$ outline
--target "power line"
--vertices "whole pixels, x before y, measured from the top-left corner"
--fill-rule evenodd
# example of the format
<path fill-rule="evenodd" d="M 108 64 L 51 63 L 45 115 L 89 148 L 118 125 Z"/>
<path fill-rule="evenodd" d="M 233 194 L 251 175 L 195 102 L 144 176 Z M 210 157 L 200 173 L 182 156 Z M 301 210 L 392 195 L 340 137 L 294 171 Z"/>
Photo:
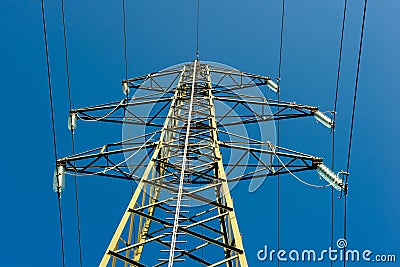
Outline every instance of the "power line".
<path fill-rule="evenodd" d="M 279 80 L 280 79 L 281 73 L 282 62 L 283 48 L 283 41 L 284 25 L 285 7 L 285 0 L 282 0 L 282 7 L 281 22 L 280 39 L 279 57 L 278 75 Z M 279 94 L 278 95 L 279 97 Z"/>
<path fill-rule="evenodd" d="M 81 219 L 80 221 L 79 202 L 79 190 L 78 185 L 76 171 L 74 174 L 75 198 L 75 202 L 76 204 L 75 206 L 77 218 L 77 233 L 78 237 L 79 255 L 80 265 L 81 267 L 83 266 L 83 262 L 82 257 L 83 257 L 81 239 L 81 229 L 80 225 Z M 75 153 L 75 149 L 74 132 L 72 129 L 71 134 L 72 148 L 72 152 L 73 156 Z M 75 168 L 75 164 L 74 162 L 74 166 Z"/>
<path fill-rule="evenodd" d="M 281 70 L 282 66 L 283 46 L 283 40 L 284 26 L 285 4 L 285 0 L 282 0 L 281 26 L 280 33 L 279 57 L 278 72 L 278 90 L 277 92 L 278 102 L 280 102 L 280 92 Z M 280 193 L 281 189 L 280 180 L 280 176 L 278 173 L 277 180 L 277 233 L 277 243 L 278 251 L 280 248 L 280 205 L 280 200 L 281 196 Z M 278 148 L 280 145 L 280 120 L 278 120 L 277 123 L 277 142 Z M 277 263 L 278 267 L 280 266 L 280 261 L 277 261 Z M 280 107 L 278 107 L 278 115 L 280 111 Z"/>
<path fill-rule="evenodd" d="M 347 192 L 348 176 L 350 165 L 351 153 L 353 134 L 355 115 L 357 97 L 359 78 L 360 67 L 361 63 L 361 59 L 363 43 L 364 34 L 368 0 L 365 0 L 364 3 L 363 15 L 361 32 L 359 48 L 357 67 L 354 93 L 353 102 L 351 122 L 350 131 L 348 151 L 346 171 L 347 174 L 345 184 L 346 188 L 344 196 L 344 239 L 348 238 L 347 237 Z M 346 261 L 344 261 L 344 266 L 346 266 Z M 344 252 L 346 249 L 344 247 Z"/>
<path fill-rule="evenodd" d="M 67 36 L 65 18 L 65 9 L 64 0 L 61 0 L 62 14 L 63 31 L 64 43 L 65 56 L 66 66 L 67 82 L 68 88 L 68 92 L 69 106 L 70 110 L 72 110 L 72 106 L 71 87 L 70 79 L 69 62 L 68 51 L 67 40 Z"/>
<path fill-rule="evenodd" d="M 354 92 L 353 103 L 352 114 L 350 132 L 347 163 L 346 171 L 347 173 L 349 172 L 352 141 L 354 124 L 357 95 L 358 89 L 359 76 L 361 61 L 362 50 L 364 33 L 366 16 L 367 4 L 368 0 L 365 0 L 364 5 L 363 17 L 361 34 L 360 41 L 358 57 L 357 69 L 356 74 L 356 79 Z"/>
<path fill-rule="evenodd" d="M 336 114 L 338 98 L 338 95 L 340 78 L 341 64 L 343 47 L 344 35 L 346 18 L 347 8 L 347 0 L 345 0 L 344 3 L 343 15 L 342 24 L 341 34 L 340 47 L 339 56 L 337 73 L 336 86 L 335 94 L 334 109 L 334 117 Z"/>
<path fill-rule="evenodd" d="M 47 36 L 47 32 L 45 14 L 44 0 L 41 0 L 42 8 L 42 16 L 43 28 L 45 47 L 46 58 L 47 70 L 48 83 L 49 93 L 50 102 L 51 116 L 52 127 L 53 141 L 54 155 L 56 160 L 58 158 L 57 151 L 56 135 L 55 122 L 54 113 L 53 98 L 53 94 L 51 80 L 50 64 L 49 59 L 48 43 Z"/>
<path fill-rule="evenodd" d="M 65 260 L 64 243 L 63 227 L 62 212 L 61 196 L 61 192 L 58 190 L 57 194 L 58 196 L 58 204 L 59 216 L 60 234 L 61 238 L 62 252 L 62 266 L 65 267 Z"/>
<path fill-rule="evenodd" d="M 125 78 L 127 81 L 128 77 L 129 67 L 128 63 L 127 46 L 127 33 L 126 28 L 127 30 L 126 19 L 126 11 L 125 0 L 122 0 L 123 21 L 123 33 L 124 51 L 125 71 Z M 132 180 L 130 181 L 131 189 L 131 195 L 133 195 L 134 191 L 134 185 Z M 128 127 L 128 134 L 130 137 L 130 127 Z M 124 118 L 125 116 L 126 110 L 124 107 Z M 125 100 L 127 101 L 128 99 L 128 93 Z M 122 100 L 121 103 L 122 105 Z"/>
<path fill-rule="evenodd" d="M 55 124 L 54 112 L 53 99 L 53 94 L 51 80 L 50 64 L 49 59 L 49 55 L 47 35 L 46 22 L 45 11 L 44 0 L 41 0 L 41 7 L 42 17 L 43 31 L 45 47 L 46 61 L 47 69 L 47 73 L 49 93 L 50 104 L 51 114 L 52 129 L 53 139 L 53 144 L 55 160 L 58 158 L 57 151 L 56 133 Z M 65 261 L 64 242 L 63 229 L 62 216 L 61 193 L 58 189 L 57 195 L 58 193 L 58 202 L 59 218 L 60 234 L 61 242 L 62 262 L 62 266 L 65 267 Z"/>
<path fill-rule="evenodd" d="M 125 68 L 125 79 L 128 79 L 128 64 L 127 47 L 127 42 L 126 25 L 126 13 L 125 0 L 122 0 L 123 16 L 123 27 L 124 45 L 124 50 Z"/>
<path fill-rule="evenodd" d="M 65 15 L 65 7 L 64 0 L 61 0 L 62 14 L 63 33 L 64 45 L 65 54 L 66 70 L 67 80 L 68 96 L 69 108 L 71 113 L 73 106 L 71 90 L 71 82 L 69 66 L 69 57 L 67 41 L 67 35 Z M 82 254 L 81 235 L 80 224 L 79 201 L 79 192 L 77 178 L 75 174 L 74 176 L 75 198 L 75 204 L 77 219 L 77 232 L 78 240 L 79 254 L 80 266 L 82 267 Z M 71 138 L 72 154 L 75 154 L 75 146 L 74 129 L 75 128 L 71 127 Z"/>
<path fill-rule="evenodd" d="M 200 0 L 197 0 L 197 18 L 196 25 L 197 23 L 196 28 L 196 58 L 198 61 L 199 57 L 199 25 L 200 9 Z"/>
<path fill-rule="evenodd" d="M 332 130 L 332 170 L 334 170 L 335 166 L 335 137 L 336 117 L 337 107 L 339 88 L 340 77 L 343 46 L 345 27 L 347 8 L 347 0 L 345 0 L 344 3 L 342 23 L 341 34 L 339 54 L 337 74 L 335 93 L 335 95 L 333 115 L 334 126 Z M 333 247 L 334 243 L 334 192 L 334 188 L 332 188 L 331 193 L 331 247 Z M 333 261 L 331 261 L 331 266 L 333 266 Z"/>

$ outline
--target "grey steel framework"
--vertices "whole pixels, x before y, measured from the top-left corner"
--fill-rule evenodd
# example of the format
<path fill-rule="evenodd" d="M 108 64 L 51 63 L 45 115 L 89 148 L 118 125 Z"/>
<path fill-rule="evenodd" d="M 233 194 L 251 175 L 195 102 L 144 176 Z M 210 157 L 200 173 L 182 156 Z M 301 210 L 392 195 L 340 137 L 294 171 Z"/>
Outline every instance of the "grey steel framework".
<path fill-rule="evenodd" d="M 63 186 L 62 176 L 66 173 L 81 175 L 95 175 L 137 181 L 137 186 L 118 226 L 101 261 L 100 266 L 248 266 L 241 235 L 230 192 L 230 185 L 243 180 L 255 180 L 280 174 L 295 173 L 308 170 L 316 170 L 332 186 L 339 190 L 345 189 L 342 181 L 322 163 L 322 158 L 275 146 L 273 140 L 263 141 L 258 126 L 278 120 L 315 116 L 324 126 L 333 127 L 332 121 L 315 107 L 274 100 L 248 94 L 259 89 L 266 95 L 266 90 L 278 91 L 278 87 L 269 77 L 245 73 L 222 65 L 196 61 L 175 66 L 159 72 L 122 81 L 123 89 L 126 95 L 122 101 L 73 110 L 70 115 L 70 126 L 72 130 L 76 127 L 76 119 L 124 124 L 124 140 L 57 160 L 57 190 Z M 224 105 L 224 111 L 219 113 L 216 106 L 217 102 Z M 129 132 L 142 128 L 142 132 L 132 137 Z M 244 129 L 250 130 L 251 134 L 241 133 Z M 149 109 L 144 115 L 138 111 Z M 229 131 L 237 126 L 239 131 Z"/>

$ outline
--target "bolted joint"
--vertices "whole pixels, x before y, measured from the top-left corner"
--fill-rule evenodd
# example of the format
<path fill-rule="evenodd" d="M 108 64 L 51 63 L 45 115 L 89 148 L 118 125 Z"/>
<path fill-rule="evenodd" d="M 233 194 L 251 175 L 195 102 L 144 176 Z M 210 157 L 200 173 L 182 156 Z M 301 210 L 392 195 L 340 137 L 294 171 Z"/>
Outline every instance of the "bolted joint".
<path fill-rule="evenodd" d="M 318 165 L 322 164 L 323 162 L 323 158 L 317 157 L 313 157 L 312 160 L 312 165 L 314 169 L 317 169 Z"/>

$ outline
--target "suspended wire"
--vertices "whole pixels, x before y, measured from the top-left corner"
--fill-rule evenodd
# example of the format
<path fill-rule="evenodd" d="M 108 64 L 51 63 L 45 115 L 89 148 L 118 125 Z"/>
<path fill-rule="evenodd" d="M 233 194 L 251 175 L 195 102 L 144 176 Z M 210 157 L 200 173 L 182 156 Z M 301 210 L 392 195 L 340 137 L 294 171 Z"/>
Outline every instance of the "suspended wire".
<path fill-rule="evenodd" d="M 53 96 L 51 80 L 50 64 L 49 59 L 49 55 L 47 35 L 46 20 L 45 11 L 44 0 L 41 0 L 41 7 L 42 17 L 43 31 L 45 47 L 46 61 L 47 69 L 47 73 L 49 93 L 51 116 L 52 127 L 53 141 L 54 154 L 56 161 L 58 157 L 57 152 L 56 132 L 55 125 L 54 111 L 53 100 Z M 63 229 L 62 214 L 61 193 L 62 192 L 58 191 L 58 202 L 59 218 L 60 234 L 61 242 L 62 262 L 62 266 L 65 267 L 65 263 L 64 240 Z"/>
<path fill-rule="evenodd" d="M 123 103 L 124 103 L 125 99 L 122 99 L 116 107 L 106 114 L 100 117 L 91 119 L 87 119 L 83 118 L 78 114 L 77 115 L 78 118 L 83 121 L 92 122 L 96 122 L 102 120 L 106 118 L 112 114 L 120 108 Z"/>
<path fill-rule="evenodd" d="M 122 0 L 123 16 L 123 27 L 124 45 L 124 50 L 125 68 L 125 78 L 127 81 L 128 77 L 128 64 L 127 47 L 127 42 L 126 25 L 126 13 L 125 0 Z"/>
<path fill-rule="evenodd" d="M 342 56 L 343 46 L 345 27 L 346 18 L 347 8 L 347 0 L 345 0 L 344 3 L 343 15 L 341 32 L 340 47 L 339 56 L 337 73 L 336 86 L 335 95 L 334 108 L 334 112 L 333 114 L 335 119 L 335 117 L 337 108 L 338 96 L 339 87 L 340 77 L 341 66 Z"/>
<path fill-rule="evenodd" d="M 285 0 L 282 0 L 282 8 L 281 21 L 280 38 L 279 58 L 278 75 L 279 80 L 278 81 L 279 83 L 281 76 L 282 58 L 283 54 L 283 43 L 284 25 L 285 7 Z"/>
<path fill-rule="evenodd" d="M 285 10 L 285 0 L 282 0 L 281 26 L 280 31 L 280 37 L 279 54 L 278 75 L 278 90 L 277 92 L 278 102 L 280 102 L 280 92 L 281 70 L 282 66 L 283 46 L 284 22 Z M 278 251 L 280 248 L 280 197 L 281 199 L 280 190 L 281 192 L 280 185 L 280 176 L 278 173 L 277 180 L 277 240 L 278 238 L 277 243 Z M 277 142 L 278 148 L 280 145 L 280 120 L 278 120 L 277 123 Z M 280 266 L 280 261 L 277 261 L 277 263 L 278 267 Z M 278 107 L 278 114 L 280 111 L 280 107 Z"/>
<path fill-rule="evenodd" d="M 127 80 L 129 75 L 128 73 L 129 71 L 127 48 L 127 35 L 126 10 L 125 0 L 122 0 L 123 21 L 123 33 L 124 47 L 124 51 L 125 71 L 125 80 Z M 131 195 L 135 194 L 134 193 L 134 185 L 132 180 L 130 181 L 131 189 Z M 128 133 L 130 137 L 130 127 L 128 127 Z M 124 109 L 124 118 L 126 114 L 126 109 Z M 126 100 L 127 102 L 128 98 L 128 95 L 127 93 L 125 101 Z M 122 104 L 124 100 L 122 101 L 121 101 L 119 105 L 121 105 Z M 110 113 L 110 114 L 106 115 L 107 116 L 109 115 L 115 111 L 115 110 Z"/>
<path fill-rule="evenodd" d="M 67 82 L 68 94 L 69 110 L 71 111 L 73 107 L 72 97 L 71 90 L 71 83 L 69 65 L 69 57 L 67 41 L 67 33 L 65 15 L 65 7 L 64 0 L 61 0 L 62 14 L 63 33 L 64 43 L 65 58 L 66 68 Z M 74 176 L 75 198 L 75 207 L 77 219 L 77 232 L 79 252 L 79 256 L 80 266 L 82 267 L 83 263 L 82 256 L 81 231 L 80 223 L 79 200 L 79 191 L 77 179 L 75 171 Z M 75 129 L 71 128 L 71 140 L 72 154 L 75 155 L 75 145 L 74 130 Z"/>
<path fill-rule="evenodd" d="M 335 93 L 334 105 L 333 116 L 334 128 L 333 126 L 332 135 L 332 170 L 336 169 L 335 168 L 335 135 L 336 119 L 337 107 L 339 88 L 340 78 L 341 66 L 343 46 L 345 27 L 346 18 L 347 10 L 347 0 L 345 0 L 344 3 L 342 23 L 341 34 L 339 54 L 337 74 Z M 334 193 L 334 189 L 332 186 L 331 193 L 331 247 L 333 247 L 334 243 L 334 199 L 335 201 Z M 331 259 L 331 267 L 333 266 L 333 262 Z"/>
<path fill-rule="evenodd" d="M 272 150 L 272 151 L 284 168 L 285 169 L 287 170 L 290 175 L 291 175 L 297 180 L 303 184 L 311 187 L 318 188 L 324 188 L 332 186 L 330 184 L 324 185 L 317 185 L 309 183 L 303 180 L 290 171 L 284 163 L 276 153 L 275 149 Z"/>
<path fill-rule="evenodd" d="M 58 197 L 58 201 L 59 219 L 60 233 L 62 249 L 62 266 L 65 267 L 65 260 L 64 243 L 63 225 L 62 212 L 61 195 L 61 193 L 59 189 L 57 193 Z"/>
<path fill-rule="evenodd" d="M 94 173 L 86 174 L 74 174 L 77 176 L 92 176 L 100 174 L 103 174 L 118 167 L 127 162 L 137 154 L 142 149 L 146 146 L 148 142 L 150 142 L 155 135 L 156 134 L 159 132 L 157 131 L 151 135 L 149 139 L 144 142 L 138 149 L 138 150 L 133 153 L 128 157 L 127 157 L 122 161 L 117 164 L 113 165 L 115 166 L 105 168 L 105 169 Z M 67 174 L 71 174 L 69 173 L 67 172 Z"/>
<path fill-rule="evenodd" d="M 199 25 L 200 9 L 200 0 L 197 0 L 197 20 L 196 25 L 197 23 L 196 28 L 196 58 L 198 61 L 199 57 Z"/>
<path fill-rule="evenodd" d="M 81 223 L 79 208 L 79 190 L 78 185 L 76 172 L 74 172 L 74 176 L 75 196 L 75 201 L 76 205 L 75 206 L 77 218 L 77 226 L 78 242 L 79 250 L 80 266 L 82 267 L 83 263 L 82 257 L 82 251 L 81 236 L 81 232 L 80 221 Z M 75 132 L 71 131 L 72 145 L 72 153 L 74 156 L 75 152 L 74 137 L 74 133 Z M 73 166 L 75 167 L 75 162 Z"/>
<path fill-rule="evenodd" d="M 353 130 L 354 126 L 355 114 L 357 95 L 358 90 L 359 76 L 361 61 L 362 50 L 364 33 L 366 16 L 367 6 L 367 4 L 368 0 L 365 0 L 364 5 L 363 18 L 362 23 L 362 27 L 360 41 L 358 57 L 357 69 L 356 74 L 356 79 L 354 92 L 353 103 L 351 122 L 350 132 L 349 143 L 348 151 L 347 164 L 346 171 L 348 174 L 350 166 L 351 150 L 352 146 Z"/>
<path fill-rule="evenodd" d="M 348 151 L 346 171 L 347 175 L 346 175 L 344 201 L 344 233 L 343 238 L 346 239 L 347 237 L 347 194 L 348 176 L 350 165 L 351 153 L 353 134 L 355 115 L 358 88 L 359 76 L 361 61 L 363 42 L 365 25 L 367 9 L 368 0 L 364 0 L 363 16 L 362 23 L 360 40 L 357 66 L 355 86 L 354 92 L 352 112 L 350 131 Z M 344 267 L 346 266 L 346 261 L 343 261 Z M 344 252 L 346 249 L 344 247 Z"/>
<path fill-rule="evenodd" d="M 65 56 L 66 68 L 67 79 L 68 91 L 69 106 L 70 110 L 72 110 L 72 106 L 71 87 L 70 79 L 69 62 L 68 52 L 67 39 L 66 25 L 65 18 L 65 9 L 64 0 L 61 0 L 62 14 L 63 31 L 64 43 Z"/>
<path fill-rule="evenodd" d="M 54 155 L 56 160 L 58 159 L 57 150 L 56 135 L 55 122 L 54 113 L 53 98 L 53 94 L 51 80 L 50 66 L 49 57 L 48 45 L 46 24 L 45 13 L 44 0 L 41 0 L 42 8 L 42 13 L 43 29 L 44 33 L 45 51 L 46 55 L 47 73 L 48 81 L 49 95 L 50 101 L 51 117 L 52 127 L 53 141 Z"/>

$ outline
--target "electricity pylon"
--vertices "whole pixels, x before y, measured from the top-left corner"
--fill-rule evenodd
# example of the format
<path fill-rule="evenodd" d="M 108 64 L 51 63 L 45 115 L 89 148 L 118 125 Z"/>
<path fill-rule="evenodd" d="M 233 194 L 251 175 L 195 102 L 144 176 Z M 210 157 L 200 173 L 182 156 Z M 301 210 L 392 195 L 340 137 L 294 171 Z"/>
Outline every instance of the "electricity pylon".
<path fill-rule="evenodd" d="M 195 60 L 154 73 L 122 81 L 122 87 L 126 96 L 122 101 L 73 110 L 70 114 L 70 129 L 75 130 L 77 119 L 124 124 L 123 141 L 104 145 L 98 148 L 57 160 L 55 189 L 60 190 L 64 185 L 63 176 L 66 172 L 81 175 L 96 175 L 135 181 L 137 186 L 101 261 L 100 266 L 243 266 L 248 266 L 244 247 L 230 191 L 233 184 L 244 180 L 259 181 L 267 177 L 315 169 L 330 185 L 339 190 L 344 188 L 343 181 L 322 163 L 322 158 L 309 155 L 274 145 L 272 121 L 313 116 L 327 127 L 333 127 L 332 121 L 315 107 L 264 98 L 267 89 L 277 92 L 279 88 L 269 77 L 241 72 L 223 65 Z M 271 131 L 266 134 L 264 130 L 269 127 Z"/>

